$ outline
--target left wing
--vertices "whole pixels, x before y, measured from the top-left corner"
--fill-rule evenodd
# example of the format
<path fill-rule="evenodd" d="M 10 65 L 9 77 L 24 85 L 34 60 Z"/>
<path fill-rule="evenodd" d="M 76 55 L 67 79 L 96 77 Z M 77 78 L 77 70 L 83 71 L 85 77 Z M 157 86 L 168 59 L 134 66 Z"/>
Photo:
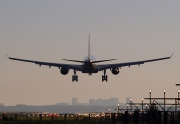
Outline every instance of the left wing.
<path fill-rule="evenodd" d="M 39 66 L 44 65 L 51 67 L 51 66 L 60 68 L 63 67 L 70 69 L 77 70 L 77 71 L 81 71 L 81 65 L 67 64 L 55 63 L 45 62 L 37 61 L 22 59 L 9 57 L 7 56 L 9 59 L 14 60 L 26 62 L 38 64 Z"/>
<path fill-rule="evenodd" d="M 161 60 L 170 59 L 171 58 L 173 54 L 169 57 L 167 57 L 154 59 L 141 61 L 129 62 L 123 63 L 109 64 L 98 65 L 99 67 L 99 71 L 100 71 L 113 68 L 120 68 L 125 66 L 129 66 L 130 67 L 132 65 L 139 65 L 149 62 L 160 61 Z"/>

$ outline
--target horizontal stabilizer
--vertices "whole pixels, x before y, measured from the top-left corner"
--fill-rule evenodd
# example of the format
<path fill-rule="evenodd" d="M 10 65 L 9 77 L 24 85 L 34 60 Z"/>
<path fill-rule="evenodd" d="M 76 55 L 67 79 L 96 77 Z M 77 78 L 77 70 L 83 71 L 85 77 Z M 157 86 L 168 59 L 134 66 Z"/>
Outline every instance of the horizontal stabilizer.
<path fill-rule="evenodd" d="M 62 60 L 75 62 L 82 63 L 86 63 L 84 61 L 74 60 L 62 59 Z"/>
<path fill-rule="evenodd" d="M 107 59 L 109 60 L 105 60 L 93 61 L 90 63 L 97 63 L 109 61 L 115 60 L 117 59 Z M 81 63 L 85 63 L 85 61 L 73 60 L 66 59 L 62 59 L 62 60 L 75 62 Z"/>
<path fill-rule="evenodd" d="M 109 61 L 118 60 L 116 59 L 107 59 L 109 60 L 104 60 L 94 61 L 91 63 L 97 63 Z"/>

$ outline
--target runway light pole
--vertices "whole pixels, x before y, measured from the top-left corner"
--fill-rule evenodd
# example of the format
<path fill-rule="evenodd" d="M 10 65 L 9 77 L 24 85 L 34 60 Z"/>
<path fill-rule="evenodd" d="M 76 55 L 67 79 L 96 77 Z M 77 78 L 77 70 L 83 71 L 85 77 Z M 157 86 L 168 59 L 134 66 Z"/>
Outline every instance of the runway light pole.
<path fill-rule="evenodd" d="M 175 98 L 175 113 L 177 109 L 177 104 L 178 104 L 177 100 Z"/>
<path fill-rule="evenodd" d="M 180 89 L 178 89 L 178 104 L 179 106 L 179 101 Z"/>
<path fill-rule="evenodd" d="M 130 110 L 132 110 L 132 99 L 130 99 Z"/>
<path fill-rule="evenodd" d="M 166 89 L 163 90 L 164 94 L 164 112 L 165 110 L 165 95 Z"/>
<path fill-rule="evenodd" d="M 111 112 L 109 108 L 109 116 L 111 119 Z"/>
<path fill-rule="evenodd" d="M 152 90 L 150 88 L 149 92 L 150 98 L 150 107 L 151 105 L 151 94 Z"/>
<path fill-rule="evenodd" d="M 128 107 L 129 105 L 127 103 L 127 110 L 128 112 Z"/>
<path fill-rule="evenodd" d="M 138 110 L 139 110 L 138 106 L 139 106 L 137 103 L 136 108 Z"/>
<path fill-rule="evenodd" d="M 143 110 L 143 101 L 144 99 L 142 97 L 142 112 Z"/>
<path fill-rule="evenodd" d="M 119 103 L 118 105 L 118 115 L 119 113 Z"/>

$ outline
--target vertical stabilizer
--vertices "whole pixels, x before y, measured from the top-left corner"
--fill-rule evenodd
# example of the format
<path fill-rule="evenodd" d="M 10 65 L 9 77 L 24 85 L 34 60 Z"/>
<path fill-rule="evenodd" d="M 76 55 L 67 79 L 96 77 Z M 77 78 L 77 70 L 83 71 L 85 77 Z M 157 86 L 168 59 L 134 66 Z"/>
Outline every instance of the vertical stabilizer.
<path fill-rule="evenodd" d="M 88 58 L 90 61 L 90 35 L 89 33 L 88 44 Z"/>

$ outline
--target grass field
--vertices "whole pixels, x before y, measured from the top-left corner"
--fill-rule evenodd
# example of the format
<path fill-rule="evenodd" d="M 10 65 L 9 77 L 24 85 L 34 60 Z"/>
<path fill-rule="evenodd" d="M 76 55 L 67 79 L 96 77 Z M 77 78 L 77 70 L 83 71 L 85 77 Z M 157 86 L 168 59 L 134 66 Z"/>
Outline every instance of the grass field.
<path fill-rule="evenodd" d="M 28 119 L 27 116 L 19 116 L 15 117 L 15 115 L 8 115 L 6 119 L 3 122 L 2 115 L 0 118 L 0 124 L 112 124 L 111 119 L 107 119 L 105 120 L 103 116 L 102 118 L 96 117 L 91 117 L 89 121 L 89 117 L 85 116 L 67 116 L 66 118 L 63 116 L 53 116 L 53 119 L 52 116 L 43 116 L 41 119 L 40 116 L 28 116 Z M 116 123 L 119 124 L 121 123 Z"/>
<path fill-rule="evenodd" d="M 116 115 L 118 114 L 112 113 L 109 117 L 109 114 L 106 114 L 106 116 L 98 116 L 80 115 L 73 114 L 71 115 L 66 114 L 64 115 L 50 116 L 39 114 L 41 115 L 21 115 L 9 113 L 7 114 L 1 114 L 0 117 L 0 124 L 125 124 L 125 122 L 129 124 L 163 124 L 165 121 L 162 115 L 158 116 L 155 114 L 151 115 L 145 114 L 147 115 L 142 116 L 142 114 L 136 116 L 135 112 L 134 115 L 130 114 L 129 113 L 127 117 L 126 114 L 119 114 L 119 116 Z M 180 124 L 180 114 L 175 115 L 177 116 L 173 116 L 173 120 L 171 116 L 167 116 L 166 123 L 169 124 Z M 152 116 L 155 115 L 157 116 Z"/>

